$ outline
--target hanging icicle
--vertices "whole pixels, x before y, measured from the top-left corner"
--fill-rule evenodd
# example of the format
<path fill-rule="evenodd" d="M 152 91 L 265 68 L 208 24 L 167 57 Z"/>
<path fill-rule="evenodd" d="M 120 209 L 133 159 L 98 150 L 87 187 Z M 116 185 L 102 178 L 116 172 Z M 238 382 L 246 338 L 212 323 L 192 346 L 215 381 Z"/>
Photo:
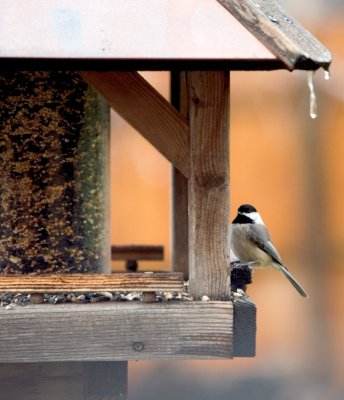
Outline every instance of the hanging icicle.
<path fill-rule="evenodd" d="M 330 73 L 329 69 L 325 69 L 324 67 L 324 78 L 325 80 L 329 80 L 331 76 Z"/>
<path fill-rule="evenodd" d="M 313 120 L 314 119 L 317 117 L 317 101 L 314 84 L 314 78 L 315 72 L 314 70 L 308 72 L 308 85 L 310 92 L 310 116 Z"/>

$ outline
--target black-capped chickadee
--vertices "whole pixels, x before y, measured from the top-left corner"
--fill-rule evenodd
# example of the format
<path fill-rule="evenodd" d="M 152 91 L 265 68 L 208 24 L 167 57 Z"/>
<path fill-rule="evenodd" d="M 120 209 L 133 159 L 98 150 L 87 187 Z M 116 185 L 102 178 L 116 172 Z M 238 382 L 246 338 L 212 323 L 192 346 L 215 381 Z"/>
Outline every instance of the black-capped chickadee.
<path fill-rule="evenodd" d="M 281 258 L 274 246 L 272 242 L 268 231 L 260 215 L 254 207 L 247 204 L 239 206 L 237 215 L 231 225 L 231 248 L 235 254 L 242 263 L 254 262 L 258 263 L 257 267 L 263 267 L 270 266 L 280 271 L 290 282 L 302 297 L 308 297 L 306 292 L 290 273 L 282 263 Z"/>

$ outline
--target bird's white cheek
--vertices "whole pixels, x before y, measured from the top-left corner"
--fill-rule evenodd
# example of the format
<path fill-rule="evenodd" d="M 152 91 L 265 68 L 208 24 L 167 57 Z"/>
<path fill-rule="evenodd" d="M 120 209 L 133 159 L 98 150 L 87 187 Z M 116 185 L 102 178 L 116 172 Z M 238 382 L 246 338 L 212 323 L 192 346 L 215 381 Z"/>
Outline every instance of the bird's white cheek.
<path fill-rule="evenodd" d="M 248 213 L 244 214 L 245 215 L 252 219 L 255 223 L 255 224 L 259 224 L 264 225 L 264 223 L 259 213 L 257 212 L 254 212 L 247 214 Z"/>

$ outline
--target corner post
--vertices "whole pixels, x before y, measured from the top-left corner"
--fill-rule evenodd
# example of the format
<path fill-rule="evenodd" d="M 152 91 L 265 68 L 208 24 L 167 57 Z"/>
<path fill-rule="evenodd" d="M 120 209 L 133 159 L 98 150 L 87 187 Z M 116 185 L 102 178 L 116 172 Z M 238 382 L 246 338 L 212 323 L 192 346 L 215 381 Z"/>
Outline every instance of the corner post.
<path fill-rule="evenodd" d="M 171 181 L 172 185 L 171 202 L 171 245 L 172 249 L 171 253 L 171 257 L 172 270 L 176 272 L 182 272 L 187 280 L 189 276 L 188 257 L 188 180 L 173 164 L 171 167 Z M 187 92 L 186 81 L 186 75 L 185 71 L 171 71 L 171 103 L 180 113 L 183 117 L 188 118 Z"/>
<path fill-rule="evenodd" d="M 225 71 L 193 71 L 187 73 L 187 82 L 190 136 L 190 175 L 188 188 L 189 204 L 189 262 L 190 294 L 195 300 L 199 300 L 204 294 L 213 300 L 227 300 L 230 292 L 230 282 L 229 225 L 229 73 Z"/>

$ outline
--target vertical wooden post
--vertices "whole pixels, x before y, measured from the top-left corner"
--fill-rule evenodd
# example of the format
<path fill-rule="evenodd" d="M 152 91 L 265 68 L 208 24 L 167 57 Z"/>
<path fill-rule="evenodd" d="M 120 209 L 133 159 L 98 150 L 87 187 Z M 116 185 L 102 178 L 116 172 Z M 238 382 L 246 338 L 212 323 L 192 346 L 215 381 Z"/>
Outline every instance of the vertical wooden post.
<path fill-rule="evenodd" d="M 177 169 L 172 164 L 171 175 L 172 191 L 171 195 L 172 203 L 171 229 L 172 249 L 172 270 L 178 272 L 183 272 L 185 278 L 188 279 L 189 272 L 188 259 L 188 182 L 185 176 Z M 186 73 L 182 71 L 171 71 L 171 104 L 187 119 L 188 113 L 186 79 Z"/>
<path fill-rule="evenodd" d="M 189 258 L 190 294 L 196 301 L 205 295 L 214 300 L 223 300 L 228 299 L 230 291 L 229 256 L 229 73 L 222 71 L 198 71 L 196 72 L 187 72 L 187 84 L 189 111 L 190 145 L 190 173 L 188 194 L 189 198 Z"/>

